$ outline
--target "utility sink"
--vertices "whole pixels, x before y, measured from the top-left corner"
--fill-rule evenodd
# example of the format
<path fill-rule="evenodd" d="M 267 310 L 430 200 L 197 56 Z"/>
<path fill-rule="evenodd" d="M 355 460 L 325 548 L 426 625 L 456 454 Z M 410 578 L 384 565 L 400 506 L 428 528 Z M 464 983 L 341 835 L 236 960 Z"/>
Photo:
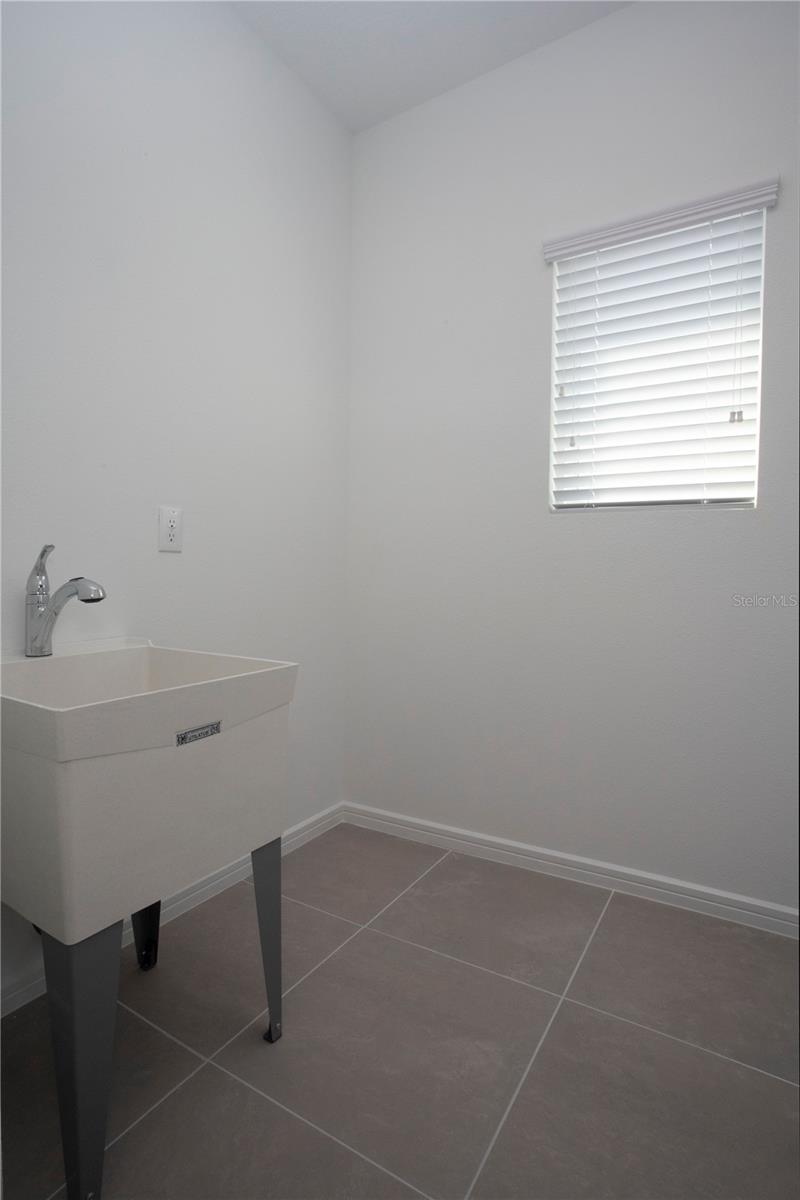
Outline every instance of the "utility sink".
<path fill-rule="evenodd" d="M 163 897 L 172 896 L 283 834 L 286 785 L 287 722 L 297 671 L 295 664 L 162 647 L 130 640 L 114 647 L 4 662 L 2 682 L 3 815 L 3 901 L 60 942 L 71 945 Z"/>
<path fill-rule="evenodd" d="M 133 640 L 113 645 L 84 646 L 75 652 L 6 661 L 2 679 L 2 898 L 41 932 L 59 1103 L 68 1200 L 100 1200 L 123 921 L 131 916 L 138 963 L 144 971 L 157 966 L 161 901 L 250 855 L 269 1017 L 265 1040 L 275 1042 L 281 1035 L 281 847 L 287 779 L 288 712 L 297 673 L 296 664 L 168 648 Z"/>

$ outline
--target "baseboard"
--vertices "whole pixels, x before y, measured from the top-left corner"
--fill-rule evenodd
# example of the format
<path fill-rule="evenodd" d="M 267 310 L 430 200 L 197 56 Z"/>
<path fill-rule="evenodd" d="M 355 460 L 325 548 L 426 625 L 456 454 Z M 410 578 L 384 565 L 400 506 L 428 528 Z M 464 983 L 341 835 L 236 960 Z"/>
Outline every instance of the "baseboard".
<path fill-rule="evenodd" d="M 342 804 L 339 802 L 288 829 L 284 834 L 282 840 L 282 854 L 286 855 L 327 830 L 342 822 Z"/>
<path fill-rule="evenodd" d="M 510 840 L 491 836 L 354 803 L 344 802 L 339 807 L 339 820 L 467 854 L 637 896 L 711 915 L 794 938 L 798 938 L 798 910 L 785 906 L 676 879 Z"/>
<path fill-rule="evenodd" d="M 34 1000 L 45 992 L 44 976 L 40 973 L 34 976 L 7 989 L 3 989 L 2 996 L 2 1017 L 6 1016 Z"/>
<path fill-rule="evenodd" d="M 350 802 L 337 803 L 288 829 L 282 838 L 282 851 L 285 855 L 340 823 L 349 823 L 471 855 L 661 902 L 792 937 L 798 938 L 798 910 L 784 906 L 667 877 L 463 829 Z M 250 875 L 250 857 L 246 856 L 167 900 L 161 908 L 164 925 Z M 45 992 L 44 975 L 40 972 L 2 991 L 2 1015 L 7 1015 Z M 133 941 L 129 921 L 123 928 L 123 946 Z"/>
<path fill-rule="evenodd" d="M 161 924 L 165 924 L 249 876 L 251 872 L 250 856 L 248 855 L 176 894 L 162 903 Z M 340 804 L 336 804 L 289 828 L 282 837 L 282 854 L 287 854 L 341 821 Z M 7 988 L 3 988 L 0 1009 L 5 1016 L 40 996 L 46 991 L 43 971 L 39 971 Z M 126 921 L 123 927 L 122 945 L 127 946 L 132 942 L 133 936 L 130 921 Z"/>

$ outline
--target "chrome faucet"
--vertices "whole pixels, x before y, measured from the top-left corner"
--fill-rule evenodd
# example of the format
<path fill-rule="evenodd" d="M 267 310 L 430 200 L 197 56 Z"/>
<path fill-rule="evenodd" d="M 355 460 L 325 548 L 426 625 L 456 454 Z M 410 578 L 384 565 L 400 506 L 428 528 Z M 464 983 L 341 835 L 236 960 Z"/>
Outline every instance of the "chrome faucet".
<path fill-rule="evenodd" d="M 104 588 L 93 580 L 83 577 L 76 577 L 63 584 L 51 597 L 49 580 L 45 563 L 54 547 L 51 543 L 42 548 L 28 578 L 26 592 L 26 626 L 25 655 L 33 657 L 52 655 L 52 634 L 55 623 L 64 606 L 73 596 L 85 603 L 92 603 L 102 601 L 106 595 Z"/>

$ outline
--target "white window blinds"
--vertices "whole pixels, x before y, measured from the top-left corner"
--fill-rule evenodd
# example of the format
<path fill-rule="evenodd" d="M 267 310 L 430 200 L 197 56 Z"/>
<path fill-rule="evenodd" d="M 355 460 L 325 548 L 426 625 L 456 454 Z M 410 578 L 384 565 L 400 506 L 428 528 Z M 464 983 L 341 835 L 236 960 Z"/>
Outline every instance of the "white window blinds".
<path fill-rule="evenodd" d="M 551 503 L 555 509 L 660 504 L 755 504 L 757 482 L 764 207 L 706 219 L 635 240 L 618 238 L 618 243 L 555 259 Z"/>

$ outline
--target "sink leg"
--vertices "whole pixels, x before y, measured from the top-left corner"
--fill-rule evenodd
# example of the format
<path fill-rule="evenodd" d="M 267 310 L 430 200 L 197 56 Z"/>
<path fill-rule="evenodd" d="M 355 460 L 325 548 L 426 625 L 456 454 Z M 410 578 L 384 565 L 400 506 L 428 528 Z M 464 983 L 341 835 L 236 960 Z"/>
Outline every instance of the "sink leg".
<path fill-rule="evenodd" d="M 269 1026 L 263 1037 L 269 1042 L 276 1042 L 282 1034 L 282 968 L 281 941 L 281 839 L 278 838 L 253 851 L 251 855 L 263 966 L 269 1011 Z"/>
<path fill-rule="evenodd" d="M 145 972 L 157 964 L 158 953 L 161 901 L 158 901 L 132 914 L 132 924 L 137 958 L 140 968 Z"/>
<path fill-rule="evenodd" d="M 42 941 L 59 1105 L 68 1200 L 100 1200 L 109 1093 L 111 1081 L 121 948 L 122 925 L 120 921 L 74 945 L 65 945 L 43 931 Z"/>

